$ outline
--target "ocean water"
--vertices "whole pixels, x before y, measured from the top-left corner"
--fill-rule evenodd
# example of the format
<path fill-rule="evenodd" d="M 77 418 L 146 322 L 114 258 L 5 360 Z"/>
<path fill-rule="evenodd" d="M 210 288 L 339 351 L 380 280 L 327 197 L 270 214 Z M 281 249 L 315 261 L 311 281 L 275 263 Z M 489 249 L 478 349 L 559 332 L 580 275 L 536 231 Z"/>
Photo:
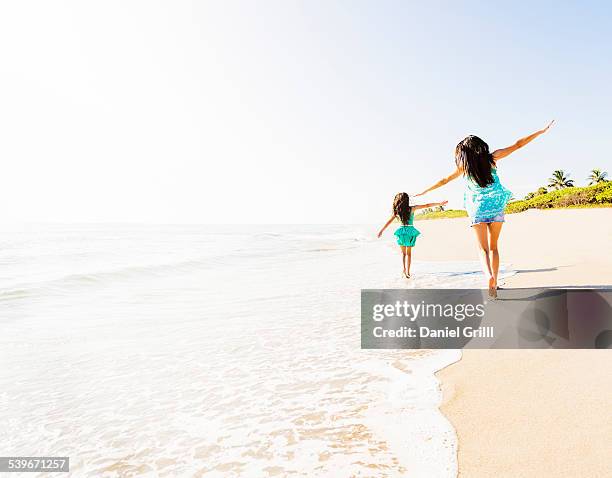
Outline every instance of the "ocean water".
<path fill-rule="evenodd" d="M 359 226 L 221 226 L 35 225 L 2 227 L 0 236 L 0 438 L 4 455 L 70 456 L 72 476 L 197 476 L 216 477 L 303 476 L 450 477 L 456 475 L 456 438 L 453 429 L 437 407 L 441 398 L 435 371 L 459 359 L 459 351 L 360 351 L 359 296 L 360 288 L 431 287 L 478 287 L 482 280 L 477 263 L 420 263 L 416 246 L 413 280 L 403 280 L 393 239 L 374 240 L 374 230 Z"/>

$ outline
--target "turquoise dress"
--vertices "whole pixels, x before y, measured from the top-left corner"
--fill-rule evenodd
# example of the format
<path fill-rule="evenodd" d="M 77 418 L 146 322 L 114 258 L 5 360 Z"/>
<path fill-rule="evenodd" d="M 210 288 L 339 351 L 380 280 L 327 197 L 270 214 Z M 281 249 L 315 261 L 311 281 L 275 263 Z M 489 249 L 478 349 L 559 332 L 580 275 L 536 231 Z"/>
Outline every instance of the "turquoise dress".
<path fill-rule="evenodd" d="M 484 188 L 480 186 L 468 176 L 464 176 L 465 185 L 464 196 L 464 206 L 471 220 L 472 225 L 480 223 L 504 222 L 504 212 L 506 205 L 512 194 L 512 193 L 501 184 L 497 174 L 496 167 L 491 170 L 494 182 Z"/>
<path fill-rule="evenodd" d="M 414 217 L 414 213 L 411 212 L 408 223 L 397 228 L 394 234 L 397 239 L 397 244 L 401 246 L 412 247 L 415 245 L 416 239 L 420 234 L 420 231 L 413 226 Z"/>

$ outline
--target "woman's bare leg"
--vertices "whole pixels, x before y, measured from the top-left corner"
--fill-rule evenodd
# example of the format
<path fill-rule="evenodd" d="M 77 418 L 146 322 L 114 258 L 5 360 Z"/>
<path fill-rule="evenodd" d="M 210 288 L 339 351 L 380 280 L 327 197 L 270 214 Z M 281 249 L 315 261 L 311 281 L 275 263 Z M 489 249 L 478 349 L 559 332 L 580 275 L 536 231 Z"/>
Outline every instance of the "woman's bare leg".
<path fill-rule="evenodd" d="M 403 274 L 406 278 L 407 275 L 406 268 L 406 256 L 408 247 L 404 246 L 400 246 L 400 250 L 402 255 L 402 260 Z"/>
<path fill-rule="evenodd" d="M 488 224 L 489 236 L 489 251 L 492 274 L 494 281 L 494 286 L 497 287 L 498 274 L 499 270 L 499 261 L 498 241 L 502 228 L 503 222 L 495 222 Z"/>
<path fill-rule="evenodd" d="M 479 223 L 471 227 L 475 232 L 478 244 L 480 258 L 483 271 L 488 282 L 489 289 L 495 285 L 490 262 L 489 253 L 488 228 L 486 223 Z"/>
<path fill-rule="evenodd" d="M 410 277 L 411 257 L 411 253 L 412 247 L 406 247 L 405 264 L 405 273 L 408 278 Z"/>

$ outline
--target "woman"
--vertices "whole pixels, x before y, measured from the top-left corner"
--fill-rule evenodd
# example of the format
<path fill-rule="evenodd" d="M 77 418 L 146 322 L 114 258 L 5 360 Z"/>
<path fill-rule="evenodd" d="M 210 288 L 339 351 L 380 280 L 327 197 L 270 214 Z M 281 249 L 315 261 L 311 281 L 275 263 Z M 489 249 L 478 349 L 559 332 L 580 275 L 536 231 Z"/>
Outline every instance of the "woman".
<path fill-rule="evenodd" d="M 524 146 L 540 135 L 548 131 L 554 122 L 554 119 L 545 128 L 518 140 L 514 145 L 490 153 L 488 145 L 481 139 L 475 136 L 468 136 L 457 145 L 455 151 L 456 170 L 448 176 L 442 179 L 416 196 L 420 196 L 440 187 L 463 175 L 465 184 L 464 197 L 464 205 L 471 220 L 471 225 L 476 234 L 483 271 L 488 278 L 489 295 L 495 298 L 497 294 L 497 284 L 499 265 L 498 241 L 504 219 L 504 209 L 511 195 L 510 191 L 501 185 L 497 172 L 497 162 Z"/>

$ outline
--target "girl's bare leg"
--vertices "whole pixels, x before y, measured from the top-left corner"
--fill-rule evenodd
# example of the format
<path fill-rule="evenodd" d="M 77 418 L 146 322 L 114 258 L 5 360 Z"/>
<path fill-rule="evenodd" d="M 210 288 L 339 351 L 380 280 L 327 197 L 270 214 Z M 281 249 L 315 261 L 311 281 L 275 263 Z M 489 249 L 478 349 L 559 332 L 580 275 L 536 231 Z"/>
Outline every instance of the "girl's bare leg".
<path fill-rule="evenodd" d="M 492 274 L 494 281 L 493 285 L 497 288 L 497 284 L 499 268 L 499 262 L 498 241 L 501 231 L 503 223 L 501 222 L 496 222 L 488 224 L 489 236 L 489 251 Z"/>
<path fill-rule="evenodd" d="M 412 247 L 406 247 L 405 264 L 405 273 L 408 278 L 410 277 L 411 257 L 411 253 Z"/>
<path fill-rule="evenodd" d="M 406 278 L 407 275 L 406 268 L 406 256 L 408 247 L 404 246 L 400 246 L 400 250 L 402 255 L 402 260 L 403 274 Z"/>
<path fill-rule="evenodd" d="M 479 223 L 471 227 L 475 232 L 478 244 L 480 260 L 485 277 L 487 277 L 489 290 L 491 292 L 492 287 L 494 290 L 496 285 L 494 279 L 490 262 L 489 253 L 488 228 L 486 223 Z"/>

